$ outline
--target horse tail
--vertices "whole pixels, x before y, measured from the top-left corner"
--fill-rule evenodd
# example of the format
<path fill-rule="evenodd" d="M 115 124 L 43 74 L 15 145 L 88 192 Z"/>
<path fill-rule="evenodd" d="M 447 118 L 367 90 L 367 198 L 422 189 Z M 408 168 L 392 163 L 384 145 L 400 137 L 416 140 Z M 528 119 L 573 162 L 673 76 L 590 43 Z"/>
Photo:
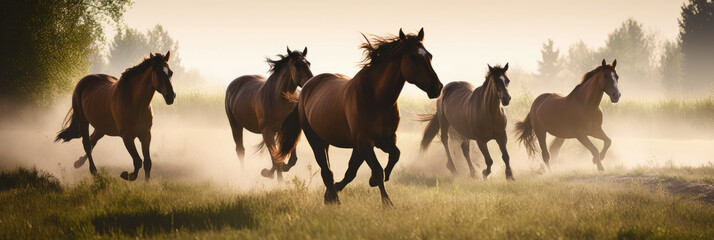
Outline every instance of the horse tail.
<path fill-rule="evenodd" d="M 63 139 L 63 142 L 67 142 L 75 138 L 81 138 L 79 122 L 81 120 L 87 121 L 86 120 L 82 111 L 81 100 L 81 94 L 83 89 L 86 84 L 81 84 L 84 82 L 80 80 L 73 94 L 72 102 L 72 106 L 69 110 L 63 121 L 63 129 L 59 132 L 55 139 L 55 143 Z"/>
<path fill-rule="evenodd" d="M 297 105 L 293 110 L 283 121 L 280 129 L 276 135 L 276 142 L 278 143 L 278 147 L 277 156 L 273 157 L 280 162 L 281 161 L 296 148 L 298 142 L 301 135 L 301 128 L 299 118 L 298 109 Z"/>
<path fill-rule="evenodd" d="M 535 136 L 530 118 L 530 112 L 523 121 L 517 122 L 515 127 L 519 142 L 525 146 L 529 156 L 532 157 L 536 155 L 537 151 L 535 140 Z"/>
<path fill-rule="evenodd" d="M 420 115 L 420 117 L 419 121 L 426 122 L 428 122 L 423 134 L 423 138 L 421 142 L 421 149 L 423 150 L 427 149 L 434 138 L 438 135 L 439 131 L 439 121 L 436 113 L 434 114 L 424 114 Z"/>

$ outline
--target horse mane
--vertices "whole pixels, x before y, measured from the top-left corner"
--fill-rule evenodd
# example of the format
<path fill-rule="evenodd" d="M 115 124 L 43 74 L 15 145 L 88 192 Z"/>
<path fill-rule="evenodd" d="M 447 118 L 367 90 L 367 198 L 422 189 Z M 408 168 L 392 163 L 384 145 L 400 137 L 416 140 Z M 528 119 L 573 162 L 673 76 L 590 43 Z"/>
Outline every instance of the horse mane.
<path fill-rule="evenodd" d="M 569 95 L 570 96 L 590 79 L 593 78 L 594 75 L 607 68 L 611 68 L 611 66 L 609 65 L 600 65 L 594 69 L 584 74 L 580 82 L 573 90 Z"/>
<path fill-rule="evenodd" d="M 301 56 L 301 53 L 295 51 L 285 55 L 277 54 L 279 55 L 275 55 L 279 58 L 275 60 L 268 58 L 267 57 L 266 62 L 268 62 L 270 66 L 269 72 L 271 73 L 275 73 L 280 71 L 281 70 L 286 66 L 290 59 L 296 57 Z"/>
<path fill-rule="evenodd" d="M 416 35 L 412 34 L 407 34 L 404 42 L 401 41 L 399 37 L 394 35 L 380 36 L 372 35 L 371 39 L 362 34 L 366 41 L 359 47 L 364 50 L 364 54 L 365 56 L 360 65 L 363 67 L 370 67 L 388 60 L 391 57 L 400 52 L 404 46 L 409 46 L 420 43 Z"/>
<path fill-rule="evenodd" d="M 492 77 L 492 71 L 488 70 L 485 76 L 485 80 L 482 86 L 484 86 L 488 85 L 488 79 Z M 496 65 L 491 67 L 494 69 L 496 69 L 503 73 L 504 72 L 502 67 L 500 66 L 502 65 Z"/>
<path fill-rule="evenodd" d="M 138 64 L 132 67 L 128 68 L 122 73 L 120 78 L 118 82 L 118 88 L 122 88 L 128 84 L 129 80 L 142 73 L 158 61 L 163 61 L 164 57 L 161 53 L 157 53 L 152 56 L 146 57 Z"/>

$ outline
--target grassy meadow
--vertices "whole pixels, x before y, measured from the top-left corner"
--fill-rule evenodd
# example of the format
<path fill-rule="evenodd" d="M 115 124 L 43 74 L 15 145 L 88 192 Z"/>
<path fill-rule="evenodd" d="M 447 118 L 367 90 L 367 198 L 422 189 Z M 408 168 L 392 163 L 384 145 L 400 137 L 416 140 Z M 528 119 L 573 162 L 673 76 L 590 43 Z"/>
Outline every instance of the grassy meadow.
<path fill-rule="evenodd" d="M 162 179 L 149 181 L 126 182 L 103 172 L 94 178 L 87 178 L 76 184 L 68 185 L 61 184 L 49 174 L 26 169 L 18 169 L 2 173 L 0 199 L 4 206 L 0 210 L 0 239 L 150 238 L 155 239 L 300 239 L 305 238 L 328 239 L 441 239 L 445 238 L 520 239 L 703 239 L 714 236 L 714 209 L 713 204 L 699 201 L 692 195 L 674 195 L 662 188 L 644 186 L 641 182 L 622 183 L 606 181 L 608 175 L 644 176 L 642 172 L 658 178 L 667 178 L 685 174 L 690 181 L 709 182 L 714 174 L 714 166 L 694 168 L 616 170 L 602 176 L 579 172 L 523 176 L 513 183 L 502 179 L 476 180 L 465 178 L 441 178 L 399 171 L 387 186 L 395 203 L 394 208 L 382 207 L 377 190 L 359 182 L 347 187 L 341 194 L 342 205 L 336 206 L 322 204 L 323 189 L 308 189 L 304 180 L 296 178 L 277 189 L 259 189 L 243 192 L 209 182 L 201 183 Z M 666 176 L 659 172 L 670 172 Z"/>

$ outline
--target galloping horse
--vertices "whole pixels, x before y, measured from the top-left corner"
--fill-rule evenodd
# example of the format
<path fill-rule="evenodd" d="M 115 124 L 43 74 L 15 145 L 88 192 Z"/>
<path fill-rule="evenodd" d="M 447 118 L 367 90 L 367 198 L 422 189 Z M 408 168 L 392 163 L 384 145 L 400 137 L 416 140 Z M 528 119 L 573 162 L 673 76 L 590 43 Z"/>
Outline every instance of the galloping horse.
<path fill-rule="evenodd" d="M 284 157 L 295 148 L 302 128 L 309 142 L 321 170 L 323 181 L 327 189 L 324 198 L 325 203 L 339 203 L 337 192 L 341 190 L 353 179 L 362 162 L 366 161 L 373 173 L 369 181 L 371 187 L 379 186 L 383 204 L 392 205 L 383 183 L 389 180 L 390 173 L 399 158 L 400 152 L 396 145 L 396 132 L 400 118 L 397 100 L 406 81 L 414 84 L 427 93 L 429 98 L 439 97 L 442 85 L 431 65 L 432 56 L 423 46 L 424 33 L 422 28 L 417 35 L 405 35 L 400 28 L 399 37 L 375 37 L 373 45 L 368 38 L 362 46 L 366 54 L 363 67 L 352 79 L 342 74 L 321 74 L 308 81 L 303 88 L 298 101 L 298 108 L 287 117 L 277 137 L 280 144 L 279 157 Z M 328 149 L 330 145 L 343 148 L 353 148 L 348 169 L 342 182 L 335 184 L 328 157 Z M 374 146 L 389 154 L 388 166 L 383 170 L 374 153 Z"/>
<path fill-rule="evenodd" d="M 546 132 L 556 137 L 551 146 L 551 151 L 556 155 L 566 138 L 576 138 L 593 154 L 592 162 L 596 164 L 599 171 L 604 171 L 601 162 L 611 144 L 611 140 L 604 132 L 602 128 L 603 115 L 599 106 L 604 92 L 608 95 L 612 103 L 617 103 L 621 95 L 618 86 L 618 76 L 615 68 L 617 61 L 615 60 L 609 66 L 603 58 L 602 65 L 584 75 L 580 84 L 576 86 L 572 92 L 565 97 L 554 93 L 546 93 L 539 96 L 534 100 L 530 112 L 523 121 L 516 124 L 516 130 L 519 134 L 519 139 L 525 146 L 532 157 L 537 151 L 535 146 L 534 133 L 539 143 L 544 163 L 549 167 L 550 156 L 546 144 Z M 587 136 L 603 140 L 604 146 L 600 153 Z"/>
<path fill-rule="evenodd" d="M 506 167 L 506 179 L 514 180 L 509 163 L 509 156 L 506 148 L 507 138 L 506 129 L 507 119 L 501 104 L 508 107 L 511 97 L 507 89 L 510 80 L 506 75 L 508 64 L 502 68 L 498 66 L 494 67 L 489 66 L 489 70 L 482 85 L 474 89 L 473 85 L 467 82 L 451 82 L 444 87 L 442 95 L 437 101 L 436 114 L 426 116 L 422 121 L 428 121 L 421 144 L 422 150 L 426 149 L 440 129 L 441 135 L 441 140 L 445 148 L 448 161 L 447 168 L 455 175 L 456 171 L 448 144 L 450 127 L 454 129 L 462 139 L 461 147 L 470 169 L 471 177 L 475 176 L 475 171 L 469 155 L 469 143 L 471 139 L 475 140 L 480 150 L 484 156 L 487 167 L 482 173 L 485 179 L 491 172 L 491 166 L 493 162 L 487 147 L 487 142 L 494 139 L 497 141 Z"/>
<path fill-rule="evenodd" d="M 298 94 L 297 87 L 302 85 L 313 76 L 310 68 L 310 63 L 305 59 L 307 47 L 302 52 L 292 51 L 287 47 L 287 55 L 278 55 L 279 59 L 275 60 L 268 59 L 271 74 L 266 80 L 263 76 L 253 75 L 241 76 L 230 83 L 226 90 L 225 107 L 227 116 L 232 130 L 233 138 L 236 144 L 236 151 L 242 166 L 244 161 L 245 149 L 243 145 L 243 128 L 251 132 L 262 134 L 263 138 L 262 146 L 266 146 L 271 155 L 273 165 L 270 170 L 265 169 L 261 172 L 263 176 L 272 178 L 276 169 L 278 173 L 278 180 L 282 182 L 282 172 L 287 171 L 296 164 L 297 158 L 294 150 L 287 165 L 273 157 L 276 151 L 274 138 L 283 121 L 287 115 L 295 109 L 297 102 Z"/>
<path fill-rule="evenodd" d="M 171 81 L 173 73 L 168 65 L 171 52 L 167 52 L 165 56 L 159 53 L 153 54 L 134 67 L 126 69 L 118 80 L 112 76 L 102 74 L 88 75 L 81 79 L 76 85 L 72 99 L 72 107 L 67 115 L 65 122 L 66 128 L 60 131 L 54 142 L 61 140 L 65 142 L 81 137 L 86 155 L 75 162 L 75 167 L 79 168 L 89 158 L 89 169 L 93 176 L 97 172 L 91 152 L 97 141 L 105 135 L 114 136 L 120 136 L 133 159 L 134 170 L 130 175 L 126 170 L 119 175 L 126 180 L 132 181 L 136 179 L 138 172 L 142 166 L 142 161 L 135 146 L 134 139 L 138 137 L 141 143 L 144 160 L 145 178 L 149 179 L 152 165 L 150 154 L 151 129 L 153 117 L 151 105 L 155 92 L 162 94 L 166 103 L 172 105 L 176 96 Z M 94 128 L 94 132 L 89 136 L 89 124 Z"/>

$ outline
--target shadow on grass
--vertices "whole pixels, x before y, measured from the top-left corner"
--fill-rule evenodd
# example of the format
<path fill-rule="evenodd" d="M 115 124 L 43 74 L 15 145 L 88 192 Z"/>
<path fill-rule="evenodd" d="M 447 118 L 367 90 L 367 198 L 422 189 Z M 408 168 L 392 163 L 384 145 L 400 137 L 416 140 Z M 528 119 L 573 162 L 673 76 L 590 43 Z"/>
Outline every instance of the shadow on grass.
<path fill-rule="evenodd" d="M 134 236 L 144 236 L 156 234 L 167 233 L 177 230 L 199 231 L 206 230 L 219 230 L 227 227 L 237 229 L 250 228 L 255 227 L 256 223 L 255 219 L 251 211 L 244 203 L 239 202 L 235 202 L 216 207 L 172 210 L 174 212 L 162 212 L 152 209 L 143 212 L 133 213 L 110 213 L 93 218 L 91 221 L 97 233 L 111 235 L 115 234 L 119 235 L 126 234 Z"/>

